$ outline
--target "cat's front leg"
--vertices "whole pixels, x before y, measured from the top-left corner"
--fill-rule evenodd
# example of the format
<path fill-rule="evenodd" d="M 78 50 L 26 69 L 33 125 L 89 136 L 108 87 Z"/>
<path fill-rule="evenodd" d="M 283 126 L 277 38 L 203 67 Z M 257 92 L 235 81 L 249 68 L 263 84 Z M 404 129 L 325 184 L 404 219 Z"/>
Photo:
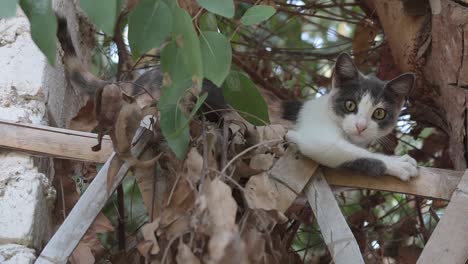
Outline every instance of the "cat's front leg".
<path fill-rule="evenodd" d="M 364 173 L 371 176 L 379 176 L 386 174 L 397 177 L 404 181 L 408 180 L 412 177 L 418 175 L 417 164 L 415 160 L 407 155 L 401 156 L 387 156 L 382 154 L 374 153 L 353 144 L 343 139 L 338 138 L 324 137 L 319 138 L 311 134 L 306 138 L 296 131 L 289 130 L 286 136 L 287 140 L 297 144 L 300 152 L 304 155 L 326 166 L 334 168 L 345 168 Z"/>
<path fill-rule="evenodd" d="M 384 156 L 383 159 L 386 165 L 386 174 L 392 175 L 397 177 L 404 181 L 408 181 L 412 177 L 418 176 L 417 163 L 413 158 L 408 155 L 403 156 Z"/>

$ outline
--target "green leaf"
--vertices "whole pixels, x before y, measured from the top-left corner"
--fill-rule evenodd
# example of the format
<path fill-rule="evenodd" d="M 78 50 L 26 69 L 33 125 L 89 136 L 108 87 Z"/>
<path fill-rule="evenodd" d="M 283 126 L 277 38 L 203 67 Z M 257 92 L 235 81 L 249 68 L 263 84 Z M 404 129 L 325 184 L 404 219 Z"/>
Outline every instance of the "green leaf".
<path fill-rule="evenodd" d="M 248 26 L 259 23 L 268 19 L 276 13 L 276 11 L 272 6 L 262 5 L 257 5 L 248 9 L 241 18 L 241 23 L 244 25 Z"/>
<path fill-rule="evenodd" d="M 97 1 L 93 0 L 80 0 L 80 6 L 86 14 L 92 23 L 106 34 L 113 37 L 114 32 L 114 28 L 116 20 L 117 14 L 117 0 L 101 0 Z"/>
<path fill-rule="evenodd" d="M 204 31 L 218 31 L 218 26 L 217 22 L 216 17 L 213 13 L 207 12 L 205 14 L 200 17 L 199 25 L 201 30 Z"/>
<path fill-rule="evenodd" d="M 182 132 L 189 124 L 201 106 L 205 101 L 208 96 L 208 93 L 203 93 L 197 100 L 197 101 L 190 114 L 189 115 L 188 119 L 187 117 L 187 122 L 181 127 L 176 130 L 171 136 L 174 137 L 178 136 L 178 134 Z"/>
<path fill-rule="evenodd" d="M 0 18 L 9 17 L 14 16 L 16 13 L 16 11 L 18 0 L 1 0 L 0 3 Z"/>
<path fill-rule="evenodd" d="M 192 81 L 191 80 L 191 75 L 186 69 L 183 60 L 180 48 L 178 48 L 175 41 L 172 41 L 162 49 L 161 54 L 161 68 L 165 76 L 166 82 L 169 81 L 168 87 L 173 84 L 184 83 L 188 80 Z M 171 101 L 170 103 L 175 103 L 175 101 Z M 190 83 L 187 88 L 192 84 Z"/>
<path fill-rule="evenodd" d="M 20 6 L 30 21 L 31 29 L 31 35 L 34 42 L 47 58 L 49 63 L 53 66 L 55 64 L 56 48 L 56 41 L 57 23 L 55 15 L 51 5 L 51 0 L 20 0 Z"/>
<path fill-rule="evenodd" d="M 183 127 L 188 121 L 184 114 L 177 105 L 167 105 L 160 109 L 161 114 L 160 125 L 162 133 L 166 139 L 170 148 L 176 155 L 179 159 L 183 160 L 188 149 L 190 141 L 190 135 L 188 126 Z M 175 133 L 179 128 L 183 128 L 180 133 Z"/>
<path fill-rule="evenodd" d="M 192 79 L 197 85 L 200 88 L 202 84 L 203 76 L 203 67 L 202 58 L 199 39 L 192 23 L 192 20 L 189 14 L 184 10 L 180 8 L 176 8 L 174 11 L 174 28 L 175 38 L 177 45 L 180 49 L 181 54 L 185 67 L 192 77 Z"/>
<path fill-rule="evenodd" d="M 227 18 L 233 18 L 235 10 L 234 1 L 232 0 L 197 0 L 198 4 L 204 8 L 211 12 Z"/>
<path fill-rule="evenodd" d="M 153 48 L 158 47 L 162 44 L 172 31 L 172 16 L 170 8 L 166 4 L 166 3 L 160 0 L 142 0 L 135 10 L 130 14 L 129 21 L 128 36 L 131 49 L 133 54 L 138 57 Z"/>
<path fill-rule="evenodd" d="M 269 122 L 269 118 L 267 104 L 254 83 L 250 80 L 248 76 L 243 73 L 231 71 L 222 86 L 223 95 L 227 103 L 229 103 L 242 116 L 251 123 L 258 126 L 268 124 Z"/>
<path fill-rule="evenodd" d="M 171 11 L 178 7 L 177 1 L 171 0 L 163 0 L 166 4 L 171 10 Z"/>
<path fill-rule="evenodd" d="M 232 57 L 232 52 L 230 43 L 228 39 L 222 34 L 217 32 L 210 31 L 208 32 L 202 32 L 200 35 L 200 43 L 202 56 L 202 60 L 205 62 L 204 69 L 204 76 L 218 86 L 221 86 L 226 77 L 229 73 Z"/>

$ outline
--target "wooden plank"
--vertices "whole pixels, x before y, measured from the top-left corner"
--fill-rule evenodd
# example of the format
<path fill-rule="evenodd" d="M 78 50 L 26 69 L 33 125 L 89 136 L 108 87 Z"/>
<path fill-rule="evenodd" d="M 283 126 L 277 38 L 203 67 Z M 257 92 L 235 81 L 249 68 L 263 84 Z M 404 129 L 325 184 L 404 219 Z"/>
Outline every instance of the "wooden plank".
<path fill-rule="evenodd" d="M 347 223 L 345 218 L 342 214 L 334 195 L 330 187 L 324 177 L 321 169 L 317 169 L 313 177 L 307 185 L 304 191 L 308 199 L 310 205 L 315 216 L 324 240 L 336 264 L 360 263 L 364 263 L 359 247 Z"/>
<path fill-rule="evenodd" d="M 460 181 L 463 171 L 457 171 L 420 167 L 419 170 L 419 176 L 414 178 L 407 182 L 402 181 L 393 176 L 371 177 L 356 172 L 324 168 L 324 175 L 330 185 L 345 187 L 352 187 L 379 190 L 403 193 L 439 199 L 450 200 L 452 194 Z"/>
<path fill-rule="evenodd" d="M 109 137 L 104 137 L 101 151 L 97 152 L 93 152 L 90 148 L 97 143 L 96 134 L 71 130 L 38 125 L 17 123 L 0 120 L 0 129 L 1 133 L 0 142 L 0 147 L 12 149 L 16 151 L 22 151 L 37 155 L 49 156 L 58 158 L 103 163 L 105 162 L 112 152 L 112 143 Z"/>
<path fill-rule="evenodd" d="M 279 211 L 284 212 L 287 210 L 296 198 L 303 190 L 306 185 L 319 165 L 315 162 L 297 153 L 297 148 L 289 147 L 285 154 L 278 160 L 268 174 L 278 193 L 277 202 Z"/>
<path fill-rule="evenodd" d="M 121 167 L 116 176 L 110 192 L 107 192 L 107 173 L 110 162 L 115 155 L 114 152 L 93 180 L 84 193 L 75 205 L 70 213 L 38 257 L 35 264 L 57 264 L 66 263 L 71 254 L 106 203 L 112 193 L 124 177 L 129 169 L 128 163 L 124 163 Z M 136 134 L 135 138 L 137 143 L 132 149 L 132 154 L 137 157 L 143 152 L 146 145 L 153 136 L 153 132 L 140 127 Z"/>
<path fill-rule="evenodd" d="M 97 143 L 96 134 L 57 128 L 29 124 L 15 123 L 0 120 L 0 130 L 3 134 L 0 138 L 0 147 L 8 148 L 33 154 L 76 160 L 101 163 L 105 162 L 112 152 L 112 143 L 108 137 L 104 137 L 102 150 L 98 152 L 91 151 L 91 147 Z M 361 188 L 404 193 L 439 199 L 449 200 L 459 181 L 464 172 L 420 167 L 420 175 L 408 182 L 404 182 L 394 177 L 386 176 L 373 178 L 361 174 L 348 171 L 324 168 L 324 175 L 331 186 Z M 282 184 L 278 183 L 278 188 L 285 197 L 289 195 L 289 201 L 297 196 L 293 193 L 299 191 L 298 186 L 305 186 L 306 180 L 310 177 L 317 166 L 315 162 L 294 154 L 294 160 L 291 156 L 282 158 L 276 163 L 272 172 L 279 181 L 298 181 L 291 185 L 292 190 Z M 283 199 L 284 203 L 282 206 L 288 206 L 288 199 Z M 293 179 L 288 178 L 288 175 L 294 175 Z"/>
<path fill-rule="evenodd" d="M 441 263 L 460 264 L 464 264 L 468 259 L 468 202 L 468 169 L 463 176 L 455 191 L 454 192 L 450 202 L 447 207 L 443 216 L 437 225 L 417 262 L 419 264 L 427 264 L 432 263 L 437 264 Z"/>

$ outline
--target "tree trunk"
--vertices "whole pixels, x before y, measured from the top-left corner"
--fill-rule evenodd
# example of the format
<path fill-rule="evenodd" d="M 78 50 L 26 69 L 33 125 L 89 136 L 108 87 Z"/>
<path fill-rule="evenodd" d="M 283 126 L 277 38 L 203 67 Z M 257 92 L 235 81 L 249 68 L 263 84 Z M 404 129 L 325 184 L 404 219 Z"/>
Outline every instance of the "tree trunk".
<path fill-rule="evenodd" d="M 365 2 L 370 12 L 376 12 L 389 44 L 395 62 L 402 71 L 415 71 L 418 76 L 418 82 L 410 97 L 410 113 L 413 120 L 425 125 L 434 127 L 448 136 L 449 157 L 455 169 L 461 170 L 467 168 L 467 117 L 468 59 L 468 1 L 436 0 L 430 1 L 432 14 L 428 10 L 426 15 L 411 16 L 404 5 L 404 1 L 396 0 L 386 1 L 370 0 Z"/>

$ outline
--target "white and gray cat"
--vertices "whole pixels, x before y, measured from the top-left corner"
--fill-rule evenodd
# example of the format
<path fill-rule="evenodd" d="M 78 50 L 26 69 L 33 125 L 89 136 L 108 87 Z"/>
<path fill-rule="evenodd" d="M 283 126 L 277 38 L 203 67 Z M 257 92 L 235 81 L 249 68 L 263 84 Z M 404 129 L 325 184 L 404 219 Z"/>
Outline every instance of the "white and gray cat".
<path fill-rule="evenodd" d="M 414 85 L 415 75 L 411 73 L 405 73 L 389 81 L 383 81 L 373 76 L 363 75 L 356 67 L 351 57 L 344 52 L 338 56 L 332 77 L 332 88 L 330 93 L 315 99 L 300 103 L 289 102 L 284 104 L 284 118 L 295 122 L 294 128 L 289 130 L 286 137 L 288 141 L 296 143 L 302 154 L 326 166 L 336 168 L 347 168 L 375 176 L 386 174 L 395 176 L 405 181 L 418 174 L 416 161 L 408 155 L 401 156 L 390 156 L 371 152 L 366 149 L 370 143 L 388 134 L 394 129 L 406 96 Z"/>

